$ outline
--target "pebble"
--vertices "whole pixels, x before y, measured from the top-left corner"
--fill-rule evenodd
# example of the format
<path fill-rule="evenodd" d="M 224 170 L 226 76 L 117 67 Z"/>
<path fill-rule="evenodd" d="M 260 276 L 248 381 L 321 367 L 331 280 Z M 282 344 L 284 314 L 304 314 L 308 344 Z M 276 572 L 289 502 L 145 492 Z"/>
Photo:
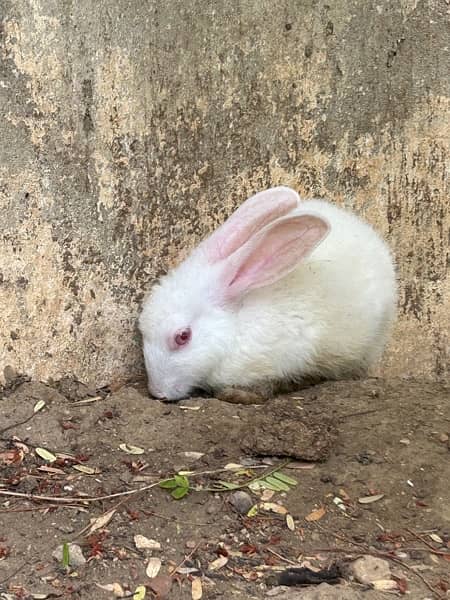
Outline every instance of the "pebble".
<path fill-rule="evenodd" d="M 239 514 L 243 515 L 247 514 L 250 509 L 254 504 L 254 502 L 250 495 L 246 492 L 239 490 L 230 495 L 229 501 L 230 503 Z"/>
<path fill-rule="evenodd" d="M 391 575 L 389 563 L 385 560 L 371 556 L 363 556 L 349 565 L 350 571 L 354 577 L 359 583 L 369 585 L 373 584 L 374 581 L 381 580 L 386 580 L 391 578 Z"/>
<path fill-rule="evenodd" d="M 78 567 L 84 565 L 86 562 L 86 560 L 79 545 L 72 543 L 68 543 L 69 551 L 69 565 L 72 567 Z M 62 563 L 63 557 L 63 545 L 59 545 L 56 549 L 52 554 L 53 558 L 58 561 Z"/>
<path fill-rule="evenodd" d="M 445 433 L 441 433 L 439 437 L 440 442 L 444 443 L 449 441 L 449 436 Z"/>

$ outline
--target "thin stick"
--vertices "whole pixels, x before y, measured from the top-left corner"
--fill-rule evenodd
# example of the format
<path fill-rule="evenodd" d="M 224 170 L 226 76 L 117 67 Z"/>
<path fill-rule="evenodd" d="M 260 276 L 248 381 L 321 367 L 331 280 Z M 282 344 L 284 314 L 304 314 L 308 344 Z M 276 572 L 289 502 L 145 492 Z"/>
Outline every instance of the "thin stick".
<path fill-rule="evenodd" d="M 374 409 L 358 412 L 352 413 L 344 415 L 343 415 L 336 420 L 341 421 L 345 419 L 354 417 L 358 416 L 362 416 L 378 412 L 382 409 L 376 408 L 378 409 Z"/>
<path fill-rule="evenodd" d="M 4 584 L 9 580 L 19 573 L 23 568 L 24 567 L 29 564 L 28 561 L 26 561 L 16 570 L 4 578 L 5 579 L 0 580 L 0 586 Z"/>
<path fill-rule="evenodd" d="M 392 554 L 376 551 L 372 551 L 366 546 L 348 539 L 343 536 L 331 531 L 317 523 L 314 523 L 315 526 L 323 531 L 332 535 L 340 540 L 363 549 L 365 554 L 387 559 L 398 564 L 407 570 L 413 573 L 416 577 L 420 579 L 427 588 L 439 599 L 445 598 L 438 592 L 435 589 L 423 576 L 412 567 L 405 563 L 400 559 L 391 555 Z"/>
<path fill-rule="evenodd" d="M 18 427 L 27 423 L 37 415 L 39 411 L 37 411 L 32 414 L 24 420 L 20 422 L 14 423 L 4 428 L 0 429 L 0 435 L 1 435 L 7 431 L 16 427 Z"/>
<path fill-rule="evenodd" d="M 159 481 L 135 490 L 130 490 L 102 496 L 92 497 L 88 496 L 84 498 L 55 496 L 55 497 L 30 494 L 0 490 L 0 495 L 18 497 L 27 499 L 31 501 L 45 501 L 65 504 L 70 503 L 89 503 L 116 498 L 116 497 L 131 496 L 147 490 L 157 486 L 160 482 Z"/>
<path fill-rule="evenodd" d="M 176 567 L 171 573 L 170 575 L 172 578 L 176 576 L 175 575 L 178 569 L 182 567 L 185 562 L 191 558 L 201 545 L 201 542 L 198 542 L 192 551 L 187 555 L 185 555 L 183 559 Z"/>
<path fill-rule="evenodd" d="M 297 567 L 299 564 L 298 562 L 294 562 L 284 557 L 273 550 L 270 548 L 268 547 L 264 549 L 281 560 L 293 566 Z"/>
<path fill-rule="evenodd" d="M 409 528 L 405 530 L 412 535 L 417 539 L 427 546 L 434 554 L 450 557 L 450 551 L 446 552 L 435 549 L 433 545 L 410 529 Z"/>

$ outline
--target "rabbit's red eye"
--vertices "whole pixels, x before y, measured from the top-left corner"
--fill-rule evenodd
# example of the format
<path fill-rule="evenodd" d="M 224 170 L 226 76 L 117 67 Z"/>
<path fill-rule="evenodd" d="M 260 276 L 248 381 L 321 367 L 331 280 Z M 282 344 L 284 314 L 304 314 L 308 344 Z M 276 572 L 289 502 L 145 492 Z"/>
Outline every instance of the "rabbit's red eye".
<path fill-rule="evenodd" d="M 190 328 L 186 328 L 177 332 L 174 337 L 174 340 L 177 346 L 181 346 L 185 345 L 190 341 L 191 337 L 191 330 Z"/>

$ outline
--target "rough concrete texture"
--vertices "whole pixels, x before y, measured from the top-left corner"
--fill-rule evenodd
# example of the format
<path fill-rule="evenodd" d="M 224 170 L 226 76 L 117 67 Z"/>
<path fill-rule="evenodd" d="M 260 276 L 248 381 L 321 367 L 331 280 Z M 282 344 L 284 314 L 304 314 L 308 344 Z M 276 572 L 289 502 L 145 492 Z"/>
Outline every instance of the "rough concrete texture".
<path fill-rule="evenodd" d="M 249 194 L 273 184 L 289 184 L 306 196 L 327 197 L 362 214 L 388 238 L 398 258 L 400 284 L 399 323 L 382 367 L 384 374 L 441 377 L 449 374 L 450 284 L 448 269 L 450 211 L 448 166 L 450 7 L 444 0 L 344 1 L 301 0 L 225 2 L 206 0 L 138 1 L 3 0 L 1 38 L 0 204 L 2 224 L 0 235 L 0 366 L 9 365 L 36 378 L 57 378 L 68 374 L 98 384 L 139 373 L 142 367 L 135 321 L 142 294 L 159 274 L 221 221 Z"/>

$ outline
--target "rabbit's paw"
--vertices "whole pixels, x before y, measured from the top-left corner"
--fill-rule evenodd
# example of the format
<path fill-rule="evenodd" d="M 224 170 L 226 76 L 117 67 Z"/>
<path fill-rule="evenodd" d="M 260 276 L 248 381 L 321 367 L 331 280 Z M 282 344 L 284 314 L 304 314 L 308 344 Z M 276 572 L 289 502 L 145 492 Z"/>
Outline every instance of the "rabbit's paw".
<path fill-rule="evenodd" d="M 267 398 L 263 396 L 263 395 L 248 389 L 231 387 L 225 387 L 220 390 L 215 396 L 220 400 L 231 403 L 248 405 L 253 404 L 263 404 L 266 402 Z"/>

